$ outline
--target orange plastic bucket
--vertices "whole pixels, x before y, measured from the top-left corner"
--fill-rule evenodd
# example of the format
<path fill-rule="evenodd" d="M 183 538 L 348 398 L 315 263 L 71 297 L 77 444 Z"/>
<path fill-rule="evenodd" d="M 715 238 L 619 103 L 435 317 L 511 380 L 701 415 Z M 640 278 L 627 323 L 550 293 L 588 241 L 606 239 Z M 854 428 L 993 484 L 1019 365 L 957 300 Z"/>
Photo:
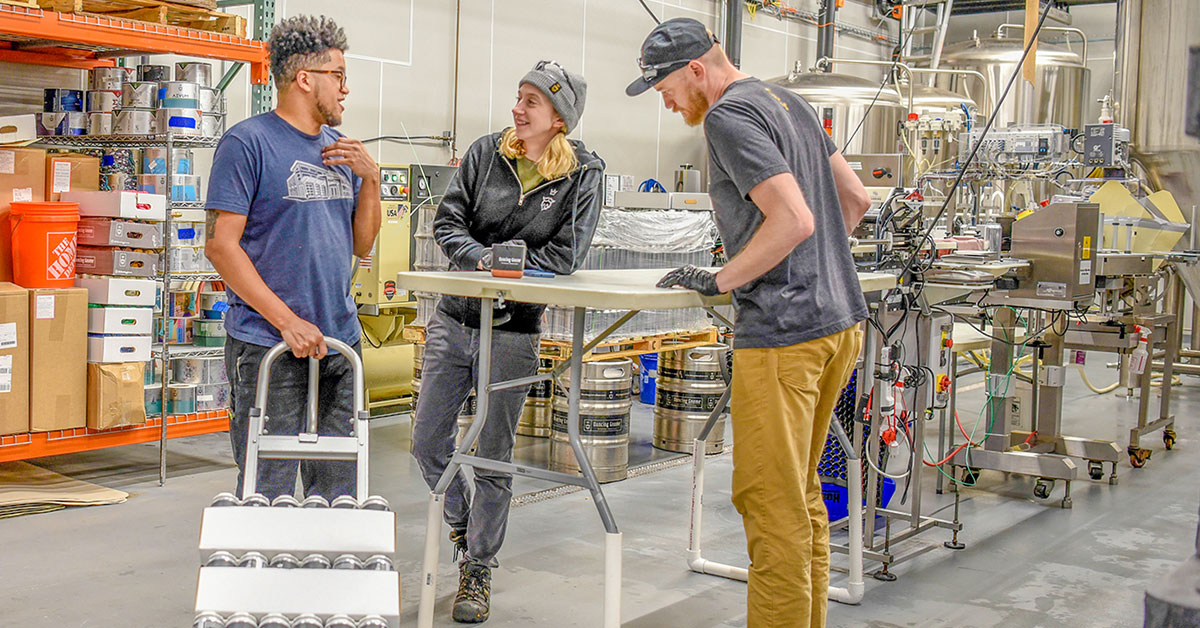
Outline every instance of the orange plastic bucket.
<path fill-rule="evenodd" d="M 26 288 L 69 288 L 74 286 L 76 250 L 76 234 L 79 217 L 79 203 L 57 202 L 12 202 L 10 221 L 12 233 L 13 273 L 14 283 Z"/>

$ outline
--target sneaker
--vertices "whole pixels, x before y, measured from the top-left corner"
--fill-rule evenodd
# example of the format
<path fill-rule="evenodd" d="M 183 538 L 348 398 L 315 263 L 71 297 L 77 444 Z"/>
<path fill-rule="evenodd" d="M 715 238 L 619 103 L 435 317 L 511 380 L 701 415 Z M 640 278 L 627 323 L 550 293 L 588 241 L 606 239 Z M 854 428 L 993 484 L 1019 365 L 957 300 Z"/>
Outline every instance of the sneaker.
<path fill-rule="evenodd" d="M 454 544 L 453 557 L 453 561 L 457 563 L 461 559 L 466 558 L 467 550 L 466 531 L 451 529 L 449 536 L 450 541 Z"/>
<path fill-rule="evenodd" d="M 480 623 L 488 620 L 490 608 L 490 587 L 491 573 L 488 567 L 467 562 L 463 562 L 460 567 L 460 579 L 459 588 L 454 602 L 452 616 L 454 621 L 462 623 Z"/>

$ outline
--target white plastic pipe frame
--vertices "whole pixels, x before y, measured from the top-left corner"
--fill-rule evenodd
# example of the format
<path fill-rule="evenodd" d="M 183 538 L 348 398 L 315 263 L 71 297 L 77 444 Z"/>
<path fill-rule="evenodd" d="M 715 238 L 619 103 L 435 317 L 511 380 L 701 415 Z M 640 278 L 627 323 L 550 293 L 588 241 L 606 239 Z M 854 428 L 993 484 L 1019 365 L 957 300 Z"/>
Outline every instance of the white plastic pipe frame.
<path fill-rule="evenodd" d="M 264 427 L 268 419 L 266 412 L 271 370 L 276 360 L 290 349 L 286 342 L 280 342 L 267 351 L 260 364 L 254 405 L 250 411 L 242 498 L 256 493 L 258 459 L 260 438 L 264 437 Z M 368 423 L 369 413 L 365 408 L 365 388 L 364 369 L 361 358 L 351 346 L 335 338 L 325 337 L 325 343 L 331 350 L 335 350 L 350 361 L 354 376 L 353 410 L 354 430 L 353 438 L 358 441 L 355 450 L 357 454 L 356 483 L 357 496 L 361 499 L 367 497 L 368 461 Z M 304 428 L 296 438 L 297 442 L 308 444 L 307 453 L 320 455 L 320 448 L 310 445 L 319 445 L 318 424 L 319 359 L 309 357 L 309 369 L 306 420 Z M 305 457 L 293 452 L 285 456 L 268 456 L 273 457 L 301 458 Z M 325 437 L 342 439 L 348 437 Z"/>
<path fill-rule="evenodd" d="M 489 393 L 499 389 L 525 385 L 544 376 L 495 383 L 489 382 L 492 337 L 493 299 L 484 296 L 481 300 L 480 339 L 478 363 L 476 419 L 469 428 L 446 470 L 430 493 L 426 522 L 426 532 L 417 623 L 418 628 L 432 628 L 436 594 L 437 564 L 442 529 L 441 522 L 445 492 L 454 476 L 460 469 L 481 466 L 517 474 L 582 486 L 589 489 L 605 529 L 605 582 L 603 621 L 604 628 L 619 628 L 622 572 L 621 559 L 622 538 L 580 439 L 580 394 L 582 382 L 582 357 L 637 312 L 630 312 L 585 346 L 583 339 L 586 307 L 574 307 L 571 356 L 567 362 L 570 368 L 568 398 L 568 438 L 580 468 L 581 478 L 565 474 L 508 463 L 500 463 L 464 454 L 476 443 L 488 415 Z M 561 371 L 557 367 L 551 377 Z"/>
<path fill-rule="evenodd" d="M 849 579 L 846 587 L 828 587 L 828 598 L 839 603 L 855 605 L 860 604 L 865 592 L 863 573 L 863 551 L 864 547 L 863 522 L 862 470 L 858 453 L 837 421 L 831 421 L 831 428 L 847 455 L 847 471 L 849 531 Z M 687 562 L 691 571 L 742 581 L 748 581 L 748 570 L 703 558 L 701 548 L 705 442 L 730 399 L 732 389 L 728 386 L 693 444 L 693 465 L 691 509 Z M 864 372 L 874 371 L 874 361 L 872 351 L 873 343 L 868 340 Z M 713 309 L 708 310 L 721 321 L 728 323 Z M 864 383 L 864 390 L 871 385 Z"/>

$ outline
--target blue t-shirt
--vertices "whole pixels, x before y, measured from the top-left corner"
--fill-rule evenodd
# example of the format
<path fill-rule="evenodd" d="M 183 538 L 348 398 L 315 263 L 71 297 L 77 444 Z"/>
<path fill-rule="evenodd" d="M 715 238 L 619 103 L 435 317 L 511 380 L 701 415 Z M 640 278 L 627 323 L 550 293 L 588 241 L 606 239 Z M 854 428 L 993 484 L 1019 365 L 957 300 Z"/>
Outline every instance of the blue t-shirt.
<path fill-rule="evenodd" d="M 337 131 L 323 126 L 319 135 L 305 134 L 271 111 L 245 120 L 227 131 L 216 149 L 210 176 L 206 208 L 247 215 L 247 222 L 240 243 L 268 287 L 299 317 L 317 326 L 324 334 L 353 346 L 359 341 L 361 333 L 354 302 L 349 291 L 353 270 L 353 217 L 362 181 L 346 166 L 329 167 L 322 164 L 321 150 L 342 136 Z M 273 346 L 282 340 L 279 331 L 231 290 L 226 318 L 227 334 L 238 340 L 262 346 Z"/>

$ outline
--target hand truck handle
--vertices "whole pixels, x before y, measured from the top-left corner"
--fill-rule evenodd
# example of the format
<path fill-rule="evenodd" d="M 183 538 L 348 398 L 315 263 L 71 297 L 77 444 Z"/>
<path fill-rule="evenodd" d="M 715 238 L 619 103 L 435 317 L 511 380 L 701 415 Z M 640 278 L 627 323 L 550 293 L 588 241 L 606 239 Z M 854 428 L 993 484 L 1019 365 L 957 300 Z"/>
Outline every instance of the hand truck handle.
<path fill-rule="evenodd" d="M 329 348 L 335 350 L 350 361 L 354 372 L 354 417 L 358 418 L 365 410 L 364 385 L 364 368 L 360 357 L 352 347 L 337 339 L 326 336 L 325 341 Z M 291 349 L 286 342 L 281 341 L 270 349 L 265 355 L 259 368 L 254 408 L 264 413 L 267 402 L 271 368 L 276 360 Z M 317 399 L 319 387 L 319 360 L 310 356 L 309 361 L 308 402 L 306 433 L 317 433 Z"/>

